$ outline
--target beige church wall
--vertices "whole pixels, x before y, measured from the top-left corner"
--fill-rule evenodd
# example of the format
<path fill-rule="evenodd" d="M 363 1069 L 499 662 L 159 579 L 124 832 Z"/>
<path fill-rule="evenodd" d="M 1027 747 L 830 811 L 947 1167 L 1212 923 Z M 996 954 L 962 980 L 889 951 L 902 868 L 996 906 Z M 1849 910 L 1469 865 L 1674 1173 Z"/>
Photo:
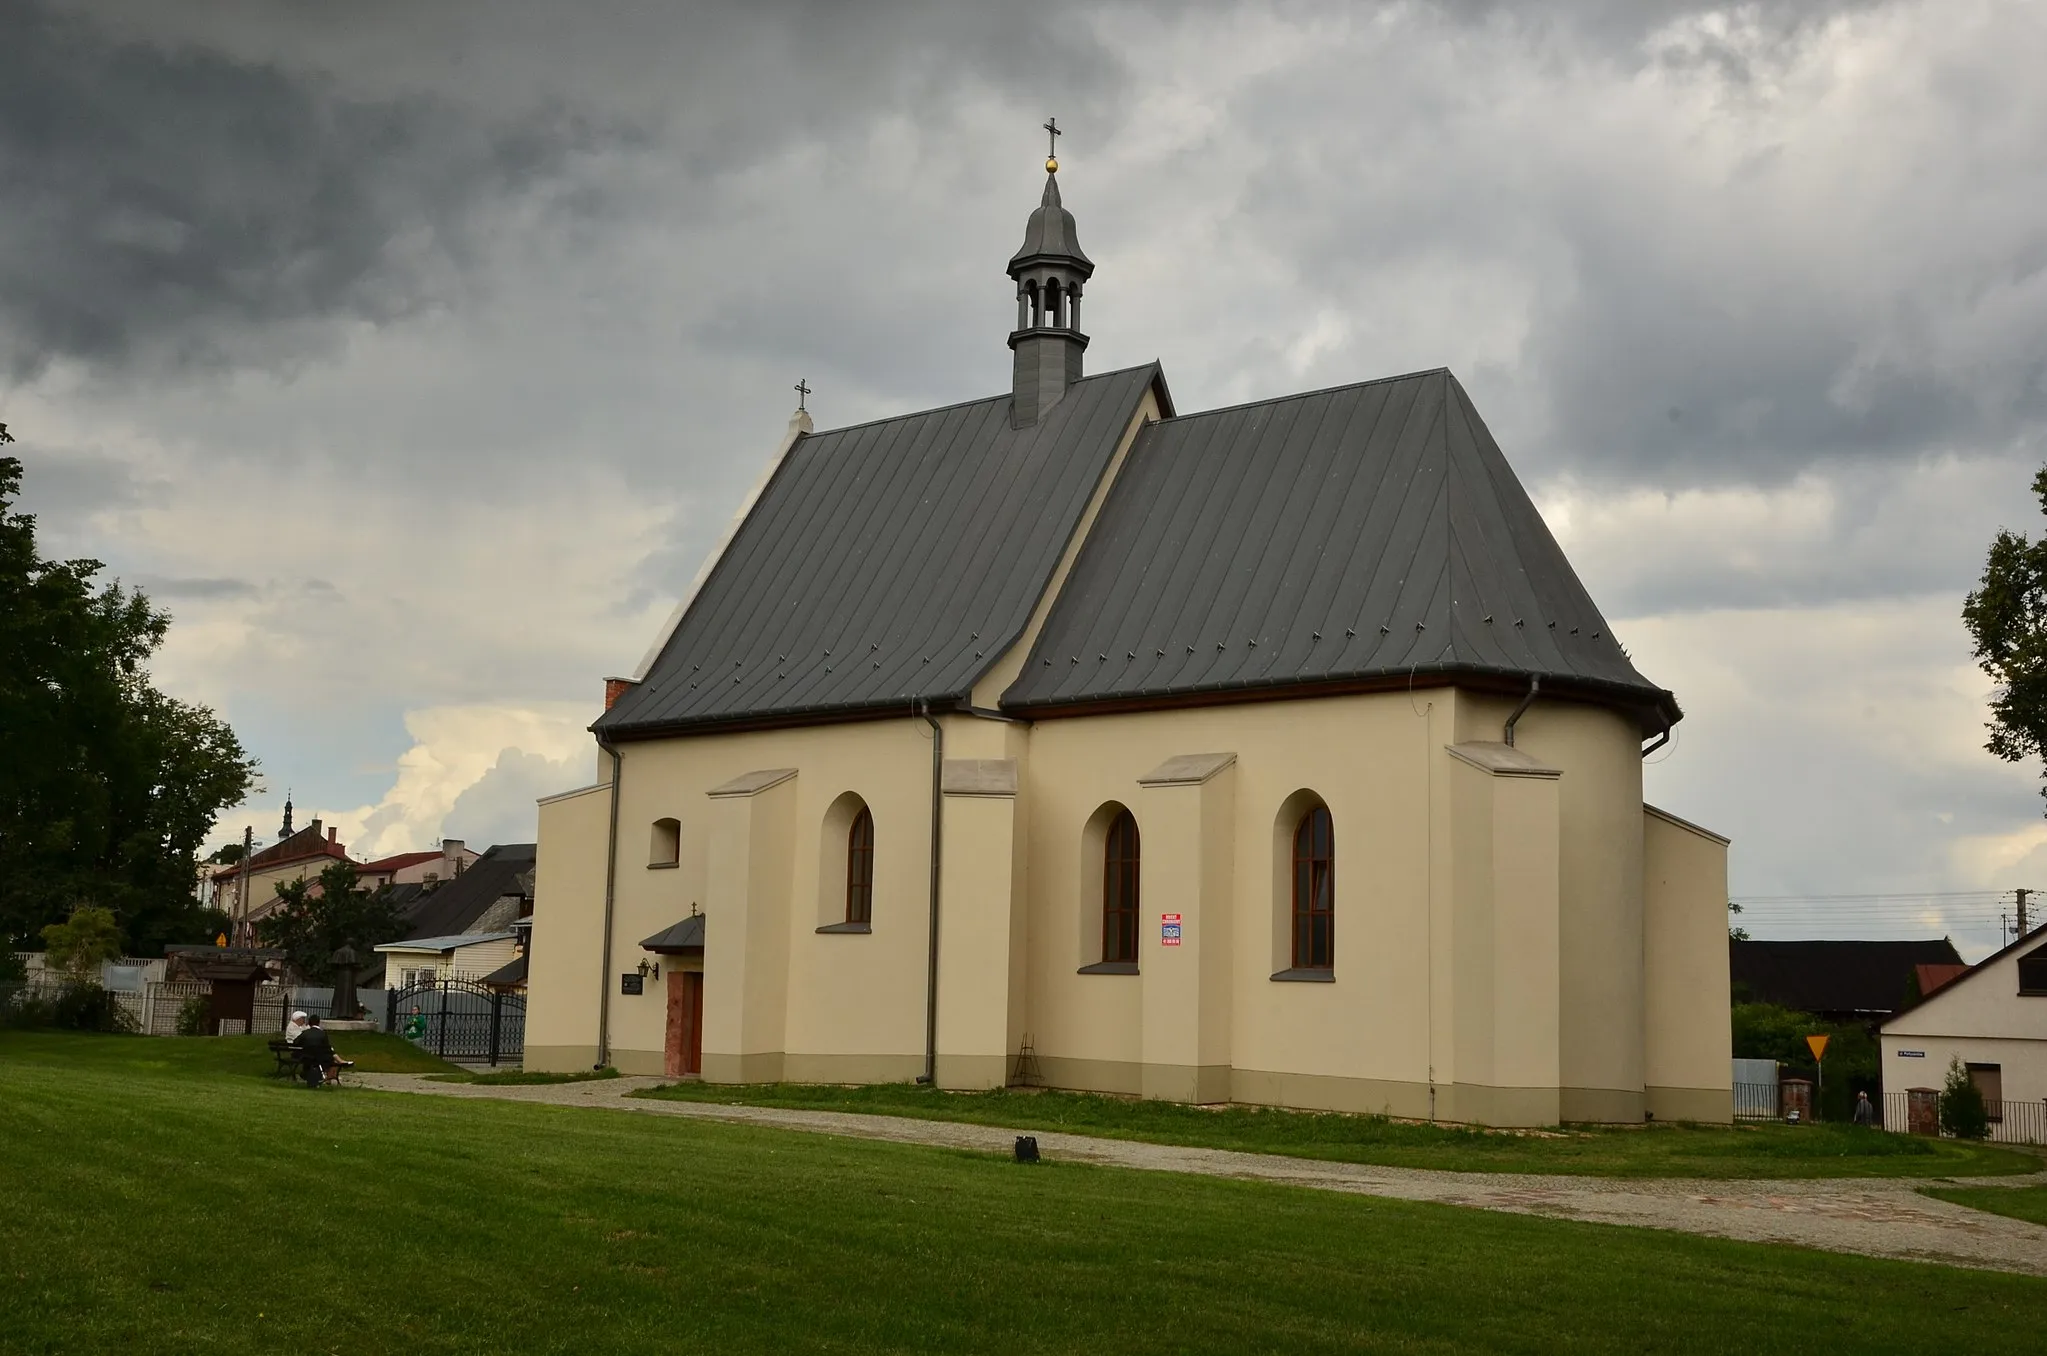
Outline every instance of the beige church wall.
<path fill-rule="evenodd" d="M 1439 1088 L 1438 1113 L 1495 1123 L 1551 1124 L 1560 1118 L 1560 773 L 1494 739 L 1454 745 L 1445 765 L 1450 800 L 1448 890 L 1440 899 L 1433 938 L 1439 979 L 1450 995 L 1447 1024 L 1438 1030 L 1436 1083 L 1451 1085 L 1451 1109 L 1445 1112 Z"/>
<path fill-rule="evenodd" d="M 1564 773 L 1558 783 L 1560 823 L 1560 1055 L 1564 1120 L 1639 1121 L 1644 1111 L 1645 1042 L 1642 819 L 1640 731 L 1628 717 L 1602 707 L 1538 697 L 1517 723 L 1516 747 Z M 1459 716 L 1465 739 L 1496 740 L 1517 699 L 1469 696 Z"/>
<path fill-rule="evenodd" d="M 638 998 L 617 993 L 617 978 L 646 958 L 639 941 L 688 916 L 693 902 L 706 915 L 705 1076 L 723 1082 L 785 1076 L 820 1081 L 910 1078 L 922 1069 L 927 938 L 931 745 L 928 725 L 906 718 L 789 730 L 761 731 L 622 744 L 619 868 L 610 982 L 611 1042 L 616 1063 L 659 1068 L 667 1017 L 660 983 Z M 725 963 L 737 948 L 720 948 L 721 929 L 736 925 L 711 887 L 710 828 L 725 810 L 746 842 L 744 861 L 724 864 L 728 888 L 759 867 L 764 897 L 747 888 L 746 925 L 756 938 L 765 908 L 776 918 L 768 970 L 740 980 Z M 833 804 L 850 791 L 866 804 L 876 826 L 871 932 L 818 934 L 821 918 L 843 918 L 844 848 L 828 851 L 821 838 Z M 786 798 L 785 829 L 743 810 L 706 794 L 744 774 L 774 768 L 796 768 L 796 777 L 764 794 Z M 677 866 L 649 869 L 647 855 L 653 821 L 666 816 L 682 822 Z M 773 1027 L 763 996 L 779 988 L 784 1006 L 774 1050 L 740 1030 L 750 1020 L 754 1034 Z M 601 927 L 601 894 L 588 926 Z M 743 985 L 752 991 L 751 1007 L 734 991 Z"/>
<path fill-rule="evenodd" d="M 530 944 L 524 1064 L 527 1069 L 550 1072 L 584 1071 L 596 1063 L 598 1042 L 596 988 L 598 981 L 610 796 L 606 786 L 594 786 L 541 801 Z"/>
<path fill-rule="evenodd" d="M 1647 805 L 1643 808 L 1644 878 L 1645 1072 L 1647 1111 L 1659 1119 L 1728 1122 L 1732 1117 L 1729 955 L 1726 943 L 1728 840 Z"/>
<path fill-rule="evenodd" d="M 1040 721 L 1033 727 L 1026 791 L 1031 800 L 1030 1026 L 1048 1082 L 1134 1093 L 1144 1091 L 1145 972 L 1193 958 L 1191 947 L 1161 947 L 1159 914 L 1191 911 L 1160 850 L 1173 833 L 1138 778 L 1176 755 L 1232 751 L 1230 903 L 1219 929 L 1201 923 L 1200 945 L 1222 941 L 1221 971 L 1229 980 L 1203 1002 L 1228 1007 L 1227 1042 L 1214 1037 L 1198 1059 L 1229 1063 L 1233 1098 L 1427 1115 L 1427 955 L 1430 877 L 1427 800 L 1412 794 L 1431 775 L 1431 752 L 1449 740 L 1454 694 L 1443 690 L 1324 699 L 1311 703 L 1264 703 Z M 1335 983 L 1276 983 L 1270 976 L 1289 964 L 1283 948 L 1291 822 L 1281 824 L 1282 807 L 1303 788 L 1321 797 L 1331 810 L 1336 837 Z M 1081 917 L 1101 862 L 1083 846 L 1088 822 L 1109 801 L 1129 806 L 1138 823 L 1144 861 L 1140 889 L 1139 976 L 1076 974 L 1099 957 L 1099 918 Z"/>
<path fill-rule="evenodd" d="M 1014 962 L 1024 931 L 1015 864 L 1021 837 L 1014 759 L 955 759 L 948 757 L 944 792 L 939 981 L 937 1000 L 936 1081 L 944 1088 L 988 1089 L 1006 1085 L 1012 1068 L 1020 1003 L 1015 1001 L 1018 976 Z"/>

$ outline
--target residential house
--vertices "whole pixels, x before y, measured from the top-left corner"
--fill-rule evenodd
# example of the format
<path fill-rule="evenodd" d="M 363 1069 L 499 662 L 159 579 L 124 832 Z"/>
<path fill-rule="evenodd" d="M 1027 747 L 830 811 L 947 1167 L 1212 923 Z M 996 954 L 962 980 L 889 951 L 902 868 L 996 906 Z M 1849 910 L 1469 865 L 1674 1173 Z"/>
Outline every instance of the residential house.
<path fill-rule="evenodd" d="M 2015 1122 L 2004 1138 L 2047 1140 L 2047 931 L 2034 931 L 1948 981 L 1884 1022 L 1880 1031 L 1884 1090 L 1889 1095 L 1941 1087 L 1952 1062 L 1959 1058 L 1984 1096 L 1995 1122 Z"/>
<path fill-rule="evenodd" d="M 371 888 L 408 884 L 429 885 L 452 881 L 478 860 L 481 854 L 467 848 L 462 839 L 444 839 L 438 849 L 396 854 L 358 865 L 358 884 Z"/>
<path fill-rule="evenodd" d="M 481 978 L 511 961 L 523 945 L 526 922 L 532 911 L 535 844 L 498 844 L 479 855 L 454 878 L 435 885 L 412 881 L 390 887 L 409 928 L 405 939 L 376 948 L 379 961 L 363 973 L 364 986 L 403 987 L 408 969 L 416 981 L 421 970 L 432 969 L 437 977 Z M 497 950 L 474 950 L 478 938 L 487 936 L 504 942 Z M 460 951 L 459 964 L 451 964 L 449 954 Z"/>
<path fill-rule="evenodd" d="M 1927 978 L 1966 969 L 1952 942 L 1944 938 L 1930 941 L 1775 941 L 1729 940 L 1729 975 L 1736 1001 L 1769 1003 L 1813 1014 L 1830 1022 L 1874 1027 L 1906 1005 Z"/>

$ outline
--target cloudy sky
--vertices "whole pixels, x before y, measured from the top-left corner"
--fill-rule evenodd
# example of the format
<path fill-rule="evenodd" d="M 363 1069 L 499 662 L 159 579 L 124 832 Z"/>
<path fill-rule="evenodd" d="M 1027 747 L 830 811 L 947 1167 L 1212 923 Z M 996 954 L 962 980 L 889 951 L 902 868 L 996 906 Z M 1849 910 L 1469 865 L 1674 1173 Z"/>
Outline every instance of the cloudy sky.
<path fill-rule="evenodd" d="M 2026 486 L 2047 448 L 2047 7 L 1967 1 L 1714 8 L 1605 0 L 1546 8 L 1473 4 L 474 4 L 10 3 L 0 11 L 0 419 L 12 425 L 50 552 L 96 555 L 175 613 L 159 684 L 222 710 L 263 763 L 265 790 L 218 827 L 273 837 L 286 788 L 365 856 L 462 836 L 474 844 L 531 838 L 535 796 L 589 781 L 601 676 L 630 669 L 778 440 L 800 376 L 825 427 L 1003 390 L 1013 299 L 1002 269 L 1039 194 L 1045 116 L 1062 122 L 1062 187 L 1098 271 L 1087 301 L 1093 371 L 1160 358 L 1184 410 L 1446 364 L 1461 377 L 1643 672 L 1677 692 L 1689 716 L 1647 773 L 1652 800 L 1734 837 L 1733 885 L 1758 936 L 1954 936 L 1972 959 L 1996 944 L 1999 890 L 2047 884 L 2047 833 L 2035 770 L 1982 752 L 1986 689 L 1956 615 L 1995 529 L 2041 525 Z"/>

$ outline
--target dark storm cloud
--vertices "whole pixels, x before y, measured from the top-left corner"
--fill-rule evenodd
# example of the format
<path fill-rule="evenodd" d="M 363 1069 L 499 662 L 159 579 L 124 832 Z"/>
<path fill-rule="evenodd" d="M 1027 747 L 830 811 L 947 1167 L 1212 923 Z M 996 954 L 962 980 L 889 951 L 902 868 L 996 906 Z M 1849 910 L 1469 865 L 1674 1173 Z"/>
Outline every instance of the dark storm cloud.
<path fill-rule="evenodd" d="M 370 103 L 339 96 L 330 83 L 198 48 L 113 38 L 88 21 L 17 3 L 0 8 L 0 173 L 8 198 L 0 222 L 0 358 L 18 379 L 61 357 L 112 367 L 149 359 L 175 366 L 288 362 L 312 337 L 300 325 L 337 319 L 390 320 L 433 302 L 434 264 L 463 251 L 477 201 L 545 174 L 564 156 L 572 137 L 566 124 L 537 120 L 485 129 L 426 97 Z"/>

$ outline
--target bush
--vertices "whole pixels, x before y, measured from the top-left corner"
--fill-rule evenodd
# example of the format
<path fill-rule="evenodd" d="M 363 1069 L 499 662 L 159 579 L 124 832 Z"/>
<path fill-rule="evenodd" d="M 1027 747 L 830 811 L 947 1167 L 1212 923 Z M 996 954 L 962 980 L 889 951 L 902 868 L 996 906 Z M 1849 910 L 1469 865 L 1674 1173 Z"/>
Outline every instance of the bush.
<path fill-rule="evenodd" d="M 176 1022 L 176 1033 L 180 1036 L 200 1036 L 206 1034 L 206 1024 L 210 1009 L 210 998 L 205 995 L 193 995 L 183 1000 L 179 1007 Z"/>
<path fill-rule="evenodd" d="M 137 1026 L 115 996 L 94 981 L 70 981 L 54 992 L 44 986 L 24 986 L 4 1005 L 4 1024 L 15 1028 L 71 1030 L 122 1033 L 134 1031 Z"/>
<path fill-rule="evenodd" d="M 96 982 L 80 981 L 66 985 L 52 1006 L 52 1025 L 61 1029 L 110 1033 L 135 1031 L 135 1024 L 113 994 Z"/>
<path fill-rule="evenodd" d="M 1957 1138 L 1969 1140 L 1984 1140 L 1989 1132 L 1988 1112 L 1983 1096 L 1958 1056 L 1951 1063 L 1940 1098 L 1940 1118 L 1943 1131 Z"/>

